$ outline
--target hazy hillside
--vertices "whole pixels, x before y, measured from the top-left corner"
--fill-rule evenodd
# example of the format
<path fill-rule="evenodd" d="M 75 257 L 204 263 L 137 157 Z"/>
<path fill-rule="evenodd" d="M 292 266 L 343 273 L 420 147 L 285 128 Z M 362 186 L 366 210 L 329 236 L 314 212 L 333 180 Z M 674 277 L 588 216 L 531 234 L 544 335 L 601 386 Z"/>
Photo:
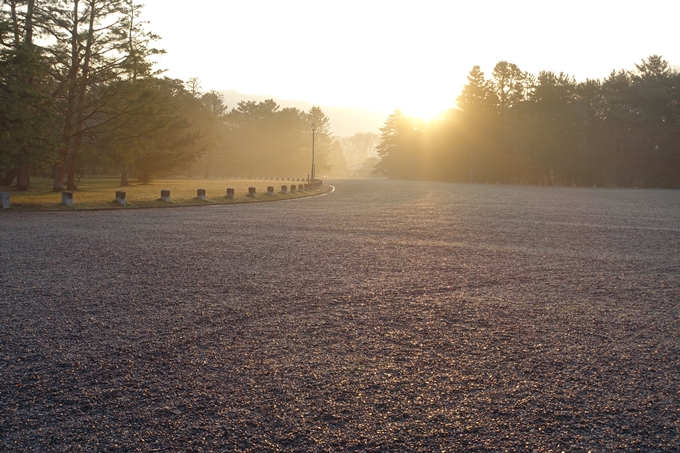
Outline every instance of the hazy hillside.
<path fill-rule="evenodd" d="M 375 110 L 358 108 L 329 106 L 318 105 L 330 119 L 332 132 L 336 135 L 341 136 L 349 136 L 359 132 L 371 132 L 378 133 L 380 128 L 384 123 L 387 117 L 388 113 Z M 225 102 L 230 109 L 236 106 L 239 101 L 255 101 L 259 102 L 268 99 L 272 99 L 282 107 L 295 107 L 307 111 L 315 104 L 304 101 L 295 101 L 279 99 L 273 96 L 252 95 L 239 92 L 235 90 L 219 91 L 224 96 Z"/>

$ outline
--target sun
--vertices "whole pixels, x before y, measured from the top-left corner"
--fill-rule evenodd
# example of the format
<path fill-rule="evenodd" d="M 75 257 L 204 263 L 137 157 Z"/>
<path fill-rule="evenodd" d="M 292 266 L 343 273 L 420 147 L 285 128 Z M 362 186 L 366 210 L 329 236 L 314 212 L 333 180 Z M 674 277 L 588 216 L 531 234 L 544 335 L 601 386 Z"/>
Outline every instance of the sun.
<path fill-rule="evenodd" d="M 442 102 L 437 99 L 418 99 L 407 103 L 403 103 L 400 108 L 403 113 L 408 116 L 418 118 L 426 122 L 441 117 L 443 113 L 447 111 L 452 106 L 447 106 L 445 102 Z"/>

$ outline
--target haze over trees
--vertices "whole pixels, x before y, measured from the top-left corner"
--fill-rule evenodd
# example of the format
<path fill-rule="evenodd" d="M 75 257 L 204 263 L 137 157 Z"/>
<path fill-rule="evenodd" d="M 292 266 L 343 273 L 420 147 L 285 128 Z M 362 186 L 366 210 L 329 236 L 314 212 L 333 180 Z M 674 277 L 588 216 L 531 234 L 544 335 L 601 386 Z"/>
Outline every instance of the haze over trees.
<path fill-rule="evenodd" d="M 294 108 L 282 108 L 272 100 L 239 102 L 236 107 L 228 111 L 222 102 L 222 95 L 212 92 L 214 105 L 219 105 L 220 114 L 215 124 L 215 129 L 220 137 L 213 138 L 213 143 L 207 145 L 207 153 L 189 169 L 191 176 L 232 176 L 236 175 L 254 177 L 307 177 L 311 170 L 312 146 L 312 122 L 316 125 L 314 148 L 317 174 L 321 175 L 331 170 L 331 165 L 327 163 L 334 148 L 334 141 L 330 129 L 330 121 L 319 107 L 313 107 L 307 112 Z"/>
<path fill-rule="evenodd" d="M 164 77 L 154 67 L 154 57 L 164 52 L 153 45 L 159 37 L 145 29 L 141 6 L 129 0 L 4 0 L 0 6 L 0 185 L 16 184 L 19 190 L 29 190 L 31 175 L 52 176 L 54 190 L 77 189 L 77 178 L 85 174 L 120 174 L 122 186 L 132 177 L 145 184 L 157 177 L 181 173 L 193 177 L 232 176 L 306 177 L 311 172 L 312 140 L 311 122 L 316 124 L 314 151 L 317 175 L 344 175 L 345 167 L 375 166 L 375 172 L 389 177 L 456 181 L 542 184 L 680 187 L 680 73 L 656 54 L 638 63 L 632 71 L 613 71 L 607 78 L 577 83 L 570 75 L 545 71 L 532 75 L 507 62 L 499 62 L 488 77 L 476 65 L 468 75 L 468 81 L 452 109 L 436 120 L 425 122 L 395 111 L 388 117 L 379 135 L 364 132 L 347 137 L 333 137 L 327 115 L 317 105 L 305 110 L 281 106 L 272 99 L 240 102 L 229 108 L 220 92 L 202 92 L 197 78 L 184 81 Z"/>
<path fill-rule="evenodd" d="M 457 100 L 457 107 L 451 109 L 439 119 L 428 122 L 406 116 L 398 110 L 390 115 L 382 128 L 377 150 L 382 158 L 375 171 L 388 177 L 454 181 L 578 185 L 613 185 L 621 187 L 680 187 L 680 73 L 661 57 L 654 55 L 638 63 L 632 71 L 613 71 L 605 80 L 587 80 L 579 84 L 568 74 L 543 71 L 536 76 L 520 70 L 516 65 L 504 61 L 497 64 L 488 79 L 476 65 L 469 73 L 467 83 Z"/>
<path fill-rule="evenodd" d="M 29 190 L 31 174 L 54 177 L 54 191 L 77 189 L 77 178 L 83 174 L 117 173 L 121 175 L 121 185 L 127 185 L 133 175 L 143 184 L 157 177 L 183 171 L 194 174 L 200 166 L 200 176 L 263 174 L 304 176 L 309 174 L 312 142 L 311 121 L 316 123 L 316 162 L 318 174 L 327 173 L 331 166 L 325 161 L 337 147 L 330 133 L 328 117 L 316 106 L 306 112 L 293 108 L 281 108 L 272 101 L 242 102 L 229 111 L 221 94 L 212 91 L 202 94 L 198 78 L 184 81 L 162 77 L 162 73 L 153 69 L 155 56 L 164 52 L 153 45 L 159 37 L 145 29 L 146 23 L 141 18 L 141 6 L 130 0 L 5 0 L 0 6 L 0 184 L 9 185 L 16 179 L 19 190 Z"/>
<path fill-rule="evenodd" d="M 190 109 L 196 109 L 194 96 L 186 92 L 181 81 L 160 78 L 152 69 L 153 56 L 163 52 L 151 46 L 156 36 L 144 30 L 144 22 L 140 20 L 140 7 L 129 0 L 6 0 L 0 11 L 0 59 L 2 70 L 0 77 L 0 162 L 5 174 L 4 183 L 9 184 L 18 174 L 18 188 L 25 190 L 29 187 L 31 173 L 53 174 L 55 190 L 76 189 L 76 178 L 83 165 L 100 167 L 112 163 L 126 168 L 133 163 L 147 176 L 170 162 L 194 158 L 201 152 L 192 147 L 198 135 L 188 120 Z M 164 159 L 153 158 L 162 154 Z"/>
<path fill-rule="evenodd" d="M 351 166 L 362 163 L 367 159 L 377 157 L 376 147 L 379 141 L 380 137 L 378 134 L 367 132 L 366 133 L 358 132 L 351 136 L 341 138 L 341 142 L 348 165 Z"/>

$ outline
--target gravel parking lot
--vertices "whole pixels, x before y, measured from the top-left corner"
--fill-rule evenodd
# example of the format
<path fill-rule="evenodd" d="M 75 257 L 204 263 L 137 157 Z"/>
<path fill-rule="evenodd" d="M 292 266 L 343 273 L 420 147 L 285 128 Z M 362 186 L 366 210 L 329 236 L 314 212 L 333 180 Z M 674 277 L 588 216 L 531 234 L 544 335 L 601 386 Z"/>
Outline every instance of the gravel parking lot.
<path fill-rule="evenodd" d="M 0 213 L 0 451 L 424 451 L 594 451 L 679 451 L 680 435 L 680 191 L 474 185 L 376 180 L 333 181 L 336 191 L 321 197 L 272 203 L 195 208 L 90 212 Z"/>

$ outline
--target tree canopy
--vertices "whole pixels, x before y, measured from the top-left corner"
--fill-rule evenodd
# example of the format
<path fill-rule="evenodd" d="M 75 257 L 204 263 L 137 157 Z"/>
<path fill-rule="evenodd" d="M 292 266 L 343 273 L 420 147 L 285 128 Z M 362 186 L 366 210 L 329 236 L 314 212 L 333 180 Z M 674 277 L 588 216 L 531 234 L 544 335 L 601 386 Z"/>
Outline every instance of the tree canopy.
<path fill-rule="evenodd" d="M 377 148 L 382 159 L 374 171 L 390 177 L 481 182 L 580 185 L 610 185 L 624 187 L 680 187 L 680 74 L 661 57 L 653 55 L 637 64 L 631 71 L 613 71 L 605 80 L 589 80 L 579 83 L 567 74 L 542 71 L 536 76 L 520 70 L 516 65 L 504 61 L 497 63 L 488 79 L 477 65 L 469 72 L 468 81 L 455 104 L 442 118 L 428 123 L 406 116 L 398 110 L 388 117 L 381 131 L 380 143 Z"/>
<path fill-rule="evenodd" d="M 0 161 L 1 183 L 9 186 L 16 177 L 18 188 L 29 189 L 30 174 L 52 174 L 54 190 L 77 189 L 77 177 L 86 173 L 120 171 L 122 185 L 128 184 L 128 176 L 135 174 L 139 182 L 146 183 L 155 177 L 183 171 L 208 177 L 214 175 L 273 175 L 306 176 L 310 170 L 312 142 L 311 122 L 316 123 L 315 148 L 317 171 L 322 174 L 330 169 L 330 153 L 338 147 L 331 134 L 329 120 L 318 106 L 307 112 L 292 108 L 281 108 L 274 101 L 242 102 L 229 110 L 219 92 L 201 92 L 199 78 L 192 78 L 185 82 L 162 77 L 162 72 L 154 70 L 154 57 L 164 52 L 153 45 L 159 37 L 145 29 L 147 23 L 142 18 L 143 8 L 132 0 L 5 0 L 0 6 Z"/>

